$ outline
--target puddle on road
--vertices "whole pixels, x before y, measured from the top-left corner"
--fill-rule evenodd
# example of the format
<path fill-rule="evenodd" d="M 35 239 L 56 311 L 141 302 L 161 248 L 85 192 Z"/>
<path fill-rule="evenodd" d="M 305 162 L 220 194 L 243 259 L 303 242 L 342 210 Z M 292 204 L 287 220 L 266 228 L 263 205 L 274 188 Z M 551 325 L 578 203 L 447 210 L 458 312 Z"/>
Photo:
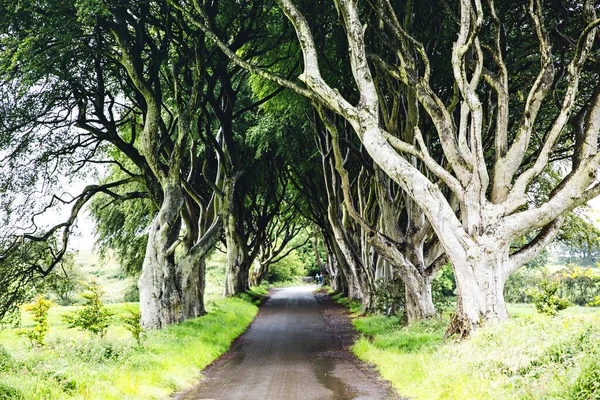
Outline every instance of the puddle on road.
<path fill-rule="evenodd" d="M 331 358 L 318 358 L 313 361 L 315 365 L 315 373 L 318 380 L 322 385 L 331 391 L 334 397 L 331 398 L 342 400 L 348 400 L 357 398 L 358 394 L 350 387 L 344 383 L 341 379 L 334 376 L 333 374 L 336 364 L 336 360 Z"/>

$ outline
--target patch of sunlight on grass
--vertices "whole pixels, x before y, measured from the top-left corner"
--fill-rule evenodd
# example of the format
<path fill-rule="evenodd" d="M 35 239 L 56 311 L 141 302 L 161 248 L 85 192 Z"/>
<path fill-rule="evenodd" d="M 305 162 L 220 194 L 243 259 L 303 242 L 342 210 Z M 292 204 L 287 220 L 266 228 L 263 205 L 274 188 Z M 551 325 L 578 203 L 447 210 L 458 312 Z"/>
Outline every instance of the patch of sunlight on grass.
<path fill-rule="evenodd" d="M 372 316 L 356 319 L 353 323 L 363 335 L 352 347 L 352 351 L 362 360 L 374 364 L 384 379 L 388 380 L 401 395 L 417 399 L 565 399 L 569 398 L 586 399 L 597 399 L 600 374 L 597 367 L 600 356 L 600 316 L 586 308 L 572 310 L 572 315 L 564 315 L 554 318 L 530 313 L 529 307 L 511 305 L 512 312 L 521 316 L 505 322 L 490 324 L 476 332 L 469 338 L 460 342 L 441 340 L 449 320 L 443 319 L 417 322 L 408 326 L 401 326 L 397 317 Z"/>
<path fill-rule="evenodd" d="M 137 346 L 126 329 L 118 321 L 110 328 L 106 338 L 101 340 L 86 333 L 65 328 L 59 316 L 74 307 L 58 307 L 52 309 L 51 324 L 46 347 L 32 350 L 26 340 L 16 336 L 12 328 L 0 332 L 0 399 L 97 399 L 153 399 L 166 397 L 173 392 L 191 386 L 200 376 L 200 371 L 229 348 L 232 341 L 247 329 L 257 312 L 257 306 L 238 298 L 212 300 L 207 315 L 156 331 L 149 331 L 142 347 Z M 125 304 L 115 304 L 108 307 L 117 314 L 125 313 Z M 138 308 L 137 304 L 130 304 L 131 308 Z"/>

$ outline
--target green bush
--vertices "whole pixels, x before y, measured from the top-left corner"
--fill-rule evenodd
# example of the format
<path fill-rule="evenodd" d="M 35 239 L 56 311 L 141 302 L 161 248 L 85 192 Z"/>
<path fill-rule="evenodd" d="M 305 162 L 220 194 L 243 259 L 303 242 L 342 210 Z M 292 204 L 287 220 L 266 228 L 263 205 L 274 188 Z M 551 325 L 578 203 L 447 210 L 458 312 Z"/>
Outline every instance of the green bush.
<path fill-rule="evenodd" d="M 111 323 L 112 318 L 112 314 L 109 310 L 105 308 L 101 298 L 104 293 L 98 284 L 94 280 L 90 283 L 81 282 L 88 290 L 81 295 L 85 300 L 85 304 L 81 309 L 74 312 L 63 315 L 63 321 L 71 328 L 76 328 L 93 333 L 103 338 L 107 330 Z"/>
<path fill-rule="evenodd" d="M 584 269 L 569 263 L 567 271 L 559 275 L 558 277 L 561 283 L 559 290 L 559 294 L 569 299 L 572 303 L 583 306 L 594 301 L 595 296 L 600 296 L 600 276 L 594 274 L 591 268 Z"/>
<path fill-rule="evenodd" d="M 559 282 L 550 280 L 546 278 L 540 284 L 539 288 L 533 288 L 528 290 L 527 293 L 532 299 L 536 308 L 539 313 L 550 315 L 556 315 L 561 310 L 565 309 L 571 305 L 568 300 L 560 297 L 557 294 L 559 287 Z"/>
<path fill-rule="evenodd" d="M 25 398 L 22 393 L 19 389 L 0 382 L 0 400 L 24 400 Z"/>
<path fill-rule="evenodd" d="M 39 294 L 33 302 L 25 307 L 25 311 L 26 311 L 32 314 L 32 318 L 35 324 L 32 328 L 18 329 L 15 334 L 22 336 L 26 336 L 30 341 L 33 347 L 34 345 L 44 346 L 45 337 L 49 329 L 48 322 L 48 310 L 54 305 L 52 301 L 46 299 L 44 295 Z"/>
<path fill-rule="evenodd" d="M 0 347 L 0 373 L 3 372 L 8 372 L 12 370 L 15 366 L 15 362 L 10 354 L 1 344 Z"/>
<path fill-rule="evenodd" d="M 124 293 L 124 297 L 123 298 L 124 302 L 139 302 L 140 297 L 139 288 L 137 284 L 138 283 L 133 283 L 126 288 Z"/>
<path fill-rule="evenodd" d="M 132 310 L 127 304 L 126 307 L 128 314 L 122 316 L 121 318 L 124 323 L 127 330 L 131 332 L 138 345 L 141 346 L 144 333 L 144 330 L 141 325 L 141 311 Z"/>
<path fill-rule="evenodd" d="M 538 270 L 534 270 L 526 268 L 521 268 L 510 276 L 505 284 L 504 295 L 506 301 L 512 303 L 532 303 L 534 299 L 528 294 L 530 290 L 538 287 L 542 284 L 543 278 L 543 274 Z"/>
<path fill-rule="evenodd" d="M 432 281 L 432 298 L 436 312 L 440 315 L 453 304 L 448 297 L 455 296 L 456 283 L 452 265 L 448 263 L 437 273 Z"/>

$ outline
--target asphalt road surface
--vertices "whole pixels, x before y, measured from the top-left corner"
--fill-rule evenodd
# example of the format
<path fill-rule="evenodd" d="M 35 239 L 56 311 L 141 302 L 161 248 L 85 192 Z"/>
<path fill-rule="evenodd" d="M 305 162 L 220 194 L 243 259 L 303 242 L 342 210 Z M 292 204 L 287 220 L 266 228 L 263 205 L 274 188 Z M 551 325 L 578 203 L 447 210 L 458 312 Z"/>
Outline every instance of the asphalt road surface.
<path fill-rule="evenodd" d="M 397 398 L 386 383 L 378 380 L 376 374 L 356 358 L 346 349 L 354 334 L 344 310 L 322 294 L 313 294 L 314 286 L 303 286 L 277 290 L 261 308 L 257 317 L 247 332 L 236 341 L 228 353 L 205 371 L 205 378 L 194 389 L 175 395 L 175 399 L 186 400 L 212 399 L 216 400 L 251 399 L 279 400 L 296 399 L 393 399 Z"/>

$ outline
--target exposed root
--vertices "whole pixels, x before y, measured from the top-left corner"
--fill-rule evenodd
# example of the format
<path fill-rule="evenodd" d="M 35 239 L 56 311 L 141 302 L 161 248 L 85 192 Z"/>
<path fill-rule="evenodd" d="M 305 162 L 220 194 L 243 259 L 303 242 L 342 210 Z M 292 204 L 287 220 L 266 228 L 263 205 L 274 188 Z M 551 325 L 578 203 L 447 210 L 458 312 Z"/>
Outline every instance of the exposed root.
<path fill-rule="evenodd" d="M 451 316 L 451 320 L 446 332 L 444 336 L 444 340 L 451 337 L 461 340 L 468 337 L 473 329 L 472 325 L 468 318 L 464 318 L 459 317 L 457 313 L 456 313 Z"/>

